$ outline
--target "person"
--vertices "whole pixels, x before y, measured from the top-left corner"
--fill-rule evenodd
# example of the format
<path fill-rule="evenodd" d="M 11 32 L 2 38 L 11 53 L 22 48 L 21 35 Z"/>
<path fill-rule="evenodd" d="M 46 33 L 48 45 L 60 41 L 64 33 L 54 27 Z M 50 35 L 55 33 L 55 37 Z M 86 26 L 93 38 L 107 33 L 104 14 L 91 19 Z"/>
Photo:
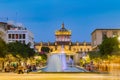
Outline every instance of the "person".
<path fill-rule="evenodd" d="M 24 71 L 24 67 L 20 65 L 18 67 L 18 74 L 22 73 L 23 75 Z"/>
<path fill-rule="evenodd" d="M 91 71 L 90 64 L 86 64 L 86 65 L 85 69 L 89 71 Z"/>
<path fill-rule="evenodd" d="M 30 66 L 28 63 L 27 68 L 27 73 L 31 72 L 32 70 L 31 64 Z"/>
<path fill-rule="evenodd" d="M 10 67 L 8 63 L 7 65 L 4 70 L 6 71 L 4 72 L 10 72 Z"/>
<path fill-rule="evenodd" d="M 36 70 L 36 66 L 34 64 L 33 66 L 33 71 L 35 71 Z"/>
<path fill-rule="evenodd" d="M 73 67 L 73 63 L 74 65 L 72 58 L 69 58 L 69 64 L 72 68 Z"/>
<path fill-rule="evenodd" d="M 90 63 L 90 71 L 92 71 L 93 73 L 94 69 L 94 65 L 92 60 Z"/>

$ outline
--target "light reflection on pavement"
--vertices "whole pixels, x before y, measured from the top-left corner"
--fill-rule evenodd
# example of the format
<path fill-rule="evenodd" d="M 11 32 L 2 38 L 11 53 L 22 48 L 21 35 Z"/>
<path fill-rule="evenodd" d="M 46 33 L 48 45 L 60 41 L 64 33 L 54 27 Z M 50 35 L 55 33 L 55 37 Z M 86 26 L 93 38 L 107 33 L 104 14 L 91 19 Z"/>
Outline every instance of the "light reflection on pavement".
<path fill-rule="evenodd" d="M 86 73 L 88 74 L 84 73 L 47 73 L 33 74 L 25 74 L 27 73 L 23 74 L 9 73 L 0 73 L 0 80 L 120 80 L 120 76 L 119 75 L 113 76 L 115 75 L 103 74 L 92 74 Z"/>

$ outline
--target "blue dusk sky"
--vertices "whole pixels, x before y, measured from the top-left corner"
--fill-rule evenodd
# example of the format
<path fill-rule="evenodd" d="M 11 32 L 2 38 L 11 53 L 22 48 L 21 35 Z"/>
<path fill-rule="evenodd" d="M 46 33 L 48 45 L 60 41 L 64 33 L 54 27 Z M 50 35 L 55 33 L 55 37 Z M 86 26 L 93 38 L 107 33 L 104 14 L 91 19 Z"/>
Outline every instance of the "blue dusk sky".
<path fill-rule="evenodd" d="M 90 42 L 91 40 L 91 33 L 97 28 L 120 28 L 120 0 L 0 0 L 0 21 L 6 21 L 6 19 L 7 17 L 9 22 L 13 22 L 15 24 L 21 24 L 24 26 L 34 34 L 35 42 L 39 42 L 41 41 L 45 42 L 46 41 L 50 41 L 54 42 L 55 41 L 55 37 L 54 33 L 56 29 L 57 30 L 61 28 L 61 24 L 64 22 L 66 28 L 72 31 L 72 35 L 71 38 L 73 42 L 79 41 L 80 42 L 87 41 L 85 42 Z"/>

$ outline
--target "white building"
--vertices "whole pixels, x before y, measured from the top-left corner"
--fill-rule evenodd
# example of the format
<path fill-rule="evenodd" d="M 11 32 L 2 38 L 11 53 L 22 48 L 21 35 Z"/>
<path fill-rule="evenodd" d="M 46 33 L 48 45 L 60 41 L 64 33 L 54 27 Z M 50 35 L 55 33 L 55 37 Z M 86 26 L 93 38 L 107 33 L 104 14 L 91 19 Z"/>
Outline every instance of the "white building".
<path fill-rule="evenodd" d="M 0 23 L 0 36 L 6 43 L 6 37 L 7 39 L 6 34 L 7 36 L 6 32 L 7 28 L 7 23 L 1 22 Z"/>
<path fill-rule="evenodd" d="M 22 43 L 29 44 L 30 44 L 30 47 L 33 48 L 34 48 L 34 37 L 32 33 L 33 32 L 31 32 L 25 28 L 20 26 L 11 25 L 9 24 L 5 24 L 7 25 L 7 29 L 4 30 L 5 34 L 4 36 L 3 36 L 6 43 L 18 41 Z"/>

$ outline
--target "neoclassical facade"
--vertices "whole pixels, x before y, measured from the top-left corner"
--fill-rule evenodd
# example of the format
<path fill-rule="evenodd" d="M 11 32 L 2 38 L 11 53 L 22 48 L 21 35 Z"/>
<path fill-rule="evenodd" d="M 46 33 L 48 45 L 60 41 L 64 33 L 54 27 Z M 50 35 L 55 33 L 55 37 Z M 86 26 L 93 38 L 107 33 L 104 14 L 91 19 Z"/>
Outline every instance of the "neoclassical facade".
<path fill-rule="evenodd" d="M 44 47 L 49 47 L 51 52 L 49 53 L 55 53 L 60 52 L 63 47 L 64 49 L 64 53 L 67 55 L 65 56 L 70 56 L 71 58 L 71 56 L 75 59 L 77 59 L 75 61 L 80 58 L 80 53 L 86 52 L 84 53 L 86 53 L 92 50 L 91 43 L 92 42 L 72 42 L 71 39 L 71 34 L 72 36 L 71 30 L 66 29 L 64 25 L 64 23 L 63 23 L 60 29 L 56 31 L 55 32 L 55 42 L 44 42 L 36 43 L 35 45 L 35 49 L 39 52 L 41 52 L 41 48 Z M 75 58 L 76 57 L 78 58 Z"/>
<path fill-rule="evenodd" d="M 36 42 L 35 47 L 38 52 L 41 52 L 41 48 L 44 47 L 48 47 L 52 50 L 50 51 L 53 52 L 57 50 L 60 50 L 62 46 L 60 45 L 64 45 L 64 49 L 67 50 L 77 53 L 79 53 L 88 52 L 92 50 L 91 43 L 92 42 L 72 42 L 71 39 L 71 34 L 72 36 L 71 30 L 67 30 L 64 25 L 64 24 L 63 22 L 61 29 L 60 29 L 56 31 L 55 32 L 55 39 L 56 37 L 55 42 L 43 42 L 37 43 Z"/>

